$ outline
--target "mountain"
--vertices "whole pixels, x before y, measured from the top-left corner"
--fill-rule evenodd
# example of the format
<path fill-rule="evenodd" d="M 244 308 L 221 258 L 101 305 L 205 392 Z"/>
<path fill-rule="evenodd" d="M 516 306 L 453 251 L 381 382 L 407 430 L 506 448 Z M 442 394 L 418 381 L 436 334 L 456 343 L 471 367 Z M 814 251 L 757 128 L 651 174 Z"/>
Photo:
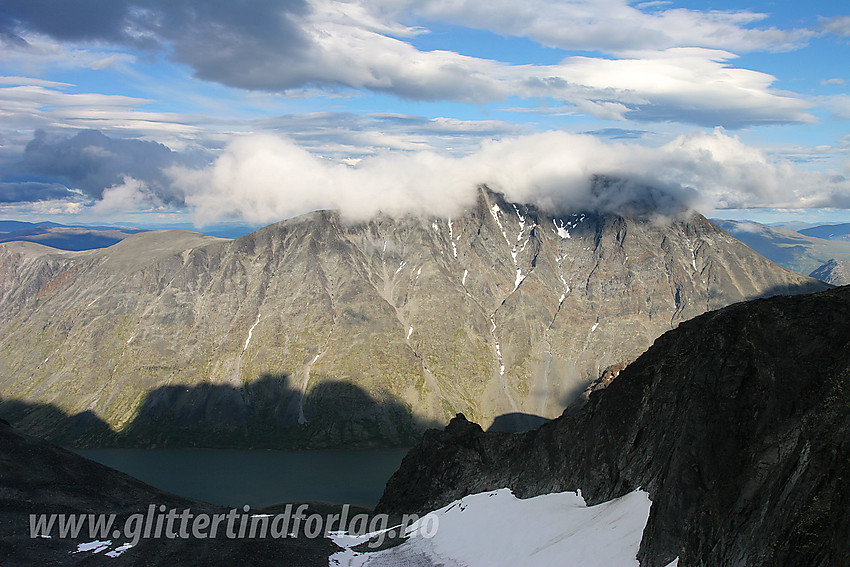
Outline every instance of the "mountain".
<path fill-rule="evenodd" d="M 116 515 L 113 525 L 121 530 L 128 526 L 141 537 L 141 523 L 126 522 L 134 515 L 147 516 L 151 505 L 162 506 L 162 510 L 176 509 L 180 513 L 187 509 L 196 517 L 202 514 L 227 514 L 228 509 L 175 496 L 151 487 L 133 478 L 16 430 L 0 419 L 0 561 L 4 566 L 59 565 L 124 565 L 169 566 L 173 565 L 204 566 L 228 563 L 262 566 L 282 565 L 328 566 L 328 557 L 337 547 L 326 538 L 244 539 L 227 538 L 224 525 L 216 538 L 168 538 L 166 530 L 161 532 L 161 537 L 141 538 L 131 546 L 133 537 L 117 537 L 111 532 L 102 538 L 90 535 L 87 522 L 77 537 L 61 537 L 58 518 L 52 526 L 51 537 L 31 536 L 30 515 Z M 173 524 L 175 534 L 179 531 L 180 520 Z M 208 535 L 208 528 L 200 533 Z"/>
<path fill-rule="evenodd" d="M 255 231 L 263 226 L 256 224 L 252 225 L 239 223 L 224 223 L 220 224 L 206 225 L 202 228 L 197 228 L 193 223 L 176 223 L 168 225 L 170 229 L 181 229 L 201 232 L 207 235 L 222 238 L 234 239 L 245 235 Z"/>
<path fill-rule="evenodd" d="M 737 304 L 699 316 L 662 335 L 649 349 L 604 388 L 591 394 L 588 402 L 534 431 L 520 434 L 489 433 L 458 415 L 444 431 L 428 430 L 390 481 L 376 510 L 396 513 L 436 509 L 467 495 L 508 488 L 521 498 L 578 489 L 589 504 L 599 504 L 642 489 L 652 502 L 638 557 L 645 567 L 665 566 L 678 557 L 678 566 L 783 565 L 827 566 L 848 564 L 850 540 L 842 536 L 850 529 L 850 331 L 850 286 L 807 295 L 778 297 Z"/>
<path fill-rule="evenodd" d="M 713 223 L 766 258 L 782 266 L 802 274 L 809 274 L 833 257 L 839 260 L 850 260 L 850 242 L 822 239 L 784 228 L 772 227 L 749 221 L 737 221 L 712 219 Z"/>
<path fill-rule="evenodd" d="M 63 226 L 56 223 L 46 221 L 35 223 L 21 221 L 7 220 L 0 220 L 0 234 L 2 234 L 39 227 L 56 227 Z"/>
<path fill-rule="evenodd" d="M 767 226 L 778 228 L 782 228 L 787 229 L 798 232 L 802 229 L 809 228 L 817 225 L 817 223 L 798 221 L 787 221 L 785 222 L 780 222 L 768 223 Z"/>
<path fill-rule="evenodd" d="M 810 274 L 810 276 L 817 279 L 833 285 L 841 286 L 850 284 L 850 261 L 839 261 L 831 259 L 825 263 Z"/>
<path fill-rule="evenodd" d="M 841 223 L 843 224 L 820 225 L 799 230 L 800 233 L 805 235 L 823 239 L 836 240 L 850 240 L 850 223 Z"/>
<path fill-rule="evenodd" d="M 0 243 L 18 241 L 33 242 L 62 250 L 77 251 L 108 247 L 133 234 L 142 231 L 138 229 L 94 226 L 65 226 L 50 222 L 34 223 L 29 223 L 17 221 L 0 221 Z"/>
<path fill-rule="evenodd" d="M 503 414 L 555 417 L 607 368 L 637 358 L 660 334 L 701 313 L 753 297 L 820 289 L 826 286 L 767 261 L 696 213 L 669 221 L 587 213 L 555 215 L 506 200 L 483 188 L 475 205 L 456 219 L 378 217 L 363 223 L 346 222 L 335 212 L 322 211 L 274 224 L 235 240 L 223 240 L 184 231 L 139 232 L 108 248 L 83 252 L 60 252 L 29 243 L 0 244 L 0 414 L 28 432 L 83 447 L 115 444 L 321 447 L 347 445 L 405 445 L 415 441 L 425 426 L 443 424 L 459 411 L 487 425 Z"/>

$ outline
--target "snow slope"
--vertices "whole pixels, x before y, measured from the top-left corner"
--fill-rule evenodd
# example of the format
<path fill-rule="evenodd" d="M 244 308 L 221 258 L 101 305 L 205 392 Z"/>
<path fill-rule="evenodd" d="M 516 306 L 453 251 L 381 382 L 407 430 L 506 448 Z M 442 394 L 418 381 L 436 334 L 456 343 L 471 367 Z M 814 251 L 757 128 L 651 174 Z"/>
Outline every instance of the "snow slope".
<path fill-rule="evenodd" d="M 567 492 L 544 495 L 527 499 L 517 499 L 508 488 L 492 492 L 470 495 L 434 512 L 439 521 L 435 535 L 432 529 L 434 522 L 424 532 L 434 534 L 431 538 L 415 533 L 401 546 L 377 552 L 358 553 L 350 549 L 369 538 L 339 534 L 333 541 L 346 549 L 330 557 L 330 566 L 362 567 L 443 565 L 447 567 L 513 567 L 520 565 L 527 567 L 595 567 L 638 567 L 636 556 L 648 517 L 651 503 L 646 492 L 638 490 L 619 498 L 599 505 L 588 507 L 579 493 Z M 418 525 L 414 524 L 407 532 L 419 532 Z"/>

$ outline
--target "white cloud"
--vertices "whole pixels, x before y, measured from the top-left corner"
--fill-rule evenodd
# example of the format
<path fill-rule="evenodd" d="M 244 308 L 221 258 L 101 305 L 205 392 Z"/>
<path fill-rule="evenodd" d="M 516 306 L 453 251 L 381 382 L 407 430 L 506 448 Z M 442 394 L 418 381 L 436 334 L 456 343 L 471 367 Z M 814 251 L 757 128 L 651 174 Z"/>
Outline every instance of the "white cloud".
<path fill-rule="evenodd" d="M 728 27 L 761 19 L 758 15 L 743 13 L 730 14 L 677 11 L 662 18 L 658 26 L 683 34 L 680 40 L 641 43 L 632 39 L 624 58 L 572 57 L 555 66 L 512 65 L 446 51 L 420 51 L 401 39 L 381 33 L 377 14 L 363 26 L 365 8 L 355 3 L 340 11 L 337 2 L 314 0 L 314 11 L 303 16 L 302 27 L 307 41 L 301 57 L 294 61 L 283 57 L 255 63 L 269 82 L 264 88 L 284 88 L 314 82 L 389 93 L 416 100 L 450 100 L 477 103 L 505 100 L 509 95 L 530 98 L 555 98 L 599 119 L 674 120 L 713 126 L 739 127 L 747 124 L 811 121 L 812 117 L 805 112 L 808 105 L 797 97 L 771 92 L 772 76 L 728 65 L 735 56 L 727 51 L 690 46 L 727 46 Z M 508 3 L 504 6 L 470 2 L 458 6 L 520 26 L 531 25 L 527 21 L 553 26 L 561 36 L 589 50 L 600 48 L 590 38 L 582 37 L 583 25 L 562 26 L 558 15 L 568 5 L 570 10 L 559 17 L 572 19 L 575 10 L 581 10 L 585 18 L 598 18 L 606 25 L 599 35 L 610 38 L 612 29 L 630 38 L 647 33 L 643 19 L 631 20 L 636 11 L 623 2 L 611 1 L 604 3 Z M 415 8 L 432 17 L 443 17 L 457 4 L 437 2 Z M 500 32 L 506 32 L 495 21 L 484 27 Z M 388 27 L 399 27 L 385 14 L 381 14 Z M 706 39 L 692 29 L 703 25 Z M 745 36 L 753 31 L 735 28 Z M 358 18 L 348 16 L 356 10 Z"/>
<path fill-rule="evenodd" d="M 825 103 L 826 107 L 830 109 L 836 117 L 846 120 L 850 120 L 850 95 L 843 94 L 841 95 L 836 95 L 822 98 L 823 102 Z"/>
<path fill-rule="evenodd" d="M 46 217 L 67 216 L 71 219 L 69 222 L 76 220 L 76 215 L 85 210 L 85 201 L 80 199 L 68 198 L 63 199 L 56 199 L 34 202 L 0 203 L 0 214 L 5 218 L 12 218 L 37 222 L 38 221 L 43 221 Z"/>
<path fill-rule="evenodd" d="M 336 158 L 357 158 L 388 150 L 425 150 L 440 148 L 457 153 L 469 152 L 478 146 L 481 139 L 522 133 L 528 131 L 528 127 L 495 120 L 464 120 L 442 117 L 433 118 L 395 113 L 367 113 L 322 112 L 279 116 L 252 121 L 248 126 L 255 131 L 274 132 L 293 139 L 300 146 L 322 156 Z"/>
<path fill-rule="evenodd" d="M 682 120 L 707 126 L 739 127 L 748 124 L 786 122 L 810 122 L 815 119 L 805 111 L 812 105 L 796 97 L 771 91 L 770 87 L 775 79 L 768 74 L 730 67 L 728 61 L 736 56 L 727 52 L 693 48 L 647 53 L 642 57 L 629 59 L 608 59 L 571 56 L 560 64 L 536 70 L 537 79 L 526 78 L 522 81 L 527 87 L 526 96 L 547 96 L 573 103 L 586 112 L 602 119 Z"/>
<path fill-rule="evenodd" d="M 113 186 L 104 190 L 102 198 L 94 202 L 89 211 L 94 217 L 106 217 L 129 212 L 148 211 L 162 206 L 162 204 L 150 189 L 143 182 L 133 178 L 125 176 L 122 183 Z"/>
<path fill-rule="evenodd" d="M 10 76 L 0 76 L 0 85 L 27 86 L 34 86 L 52 88 L 68 87 L 73 85 L 66 83 L 30 77 Z"/>
<path fill-rule="evenodd" d="M 527 37 L 548 46 L 570 50 L 599 51 L 610 53 L 626 53 L 634 51 L 659 50 L 680 47 L 700 47 L 737 51 L 768 50 L 784 50 L 800 47 L 813 33 L 806 30 L 785 30 L 752 26 L 766 19 L 766 14 L 742 10 L 693 10 L 667 7 L 667 3 L 647 3 L 637 6 L 626 0 L 577 0 L 566 2 L 558 0 L 528 0 L 521 2 L 510 0 L 493 0 L 486 2 L 475 0 L 419 0 L 403 2 L 405 7 L 428 18 L 493 31 L 500 34 Z M 400 4 L 395 0 L 390 0 L 389 4 Z"/>
<path fill-rule="evenodd" d="M 117 0 L 110 18 L 104 18 L 103 29 L 85 21 L 89 37 L 138 49 L 161 50 L 193 69 L 197 77 L 249 90 L 276 91 L 318 87 L 332 90 L 342 88 L 388 93 L 405 99 L 425 101 L 449 100 L 477 104 L 503 101 L 514 95 L 529 99 L 552 99 L 600 119 L 635 119 L 649 121 L 672 121 L 733 128 L 756 124 L 810 121 L 806 103 L 797 96 L 772 90 L 772 76 L 731 66 L 732 51 L 790 48 L 801 44 L 809 32 L 755 28 L 765 15 L 742 11 L 699 11 L 650 6 L 639 9 L 624 0 L 557 2 L 547 0 L 478 2 L 385 0 L 380 2 L 320 0 L 259 5 L 249 13 L 231 5 L 153 4 L 145 10 L 131 10 Z M 565 49 L 613 53 L 617 57 L 570 57 L 556 65 L 517 65 L 444 50 L 420 51 L 408 39 L 425 31 L 400 22 L 416 20 L 417 16 L 519 36 Z M 85 56 L 87 67 L 124 63 L 116 53 L 77 50 Z M 23 15 L 34 27 L 56 30 L 58 17 L 33 9 Z M 33 40 L 29 48 L 8 50 L 26 54 L 73 50 Z"/>
<path fill-rule="evenodd" d="M 509 199 L 536 204 L 547 209 L 622 211 L 649 203 L 665 208 L 681 202 L 707 212 L 713 208 L 850 206 L 850 182 L 843 178 L 801 169 L 788 162 L 775 160 L 720 130 L 709 133 L 699 132 L 680 137 L 658 148 L 632 143 L 610 143 L 594 137 L 551 132 L 487 142 L 471 155 L 454 157 L 429 151 L 389 152 L 361 159 L 354 167 L 316 157 L 290 141 L 269 135 L 244 137 L 234 141 L 212 165 L 204 169 L 171 168 L 169 172 L 200 224 L 207 224 L 232 214 L 253 223 L 267 223 L 317 209 L 339 209 L 347 219 L 367 219 L 379 211 L 392 215 L 415 213 L 438 216 L 454 216 L 474 202 L 476 188 L 482 183 L 505 193 Z M 595 193 L 591 181 L 597 174 L 626 180 Z"/>
<path fill-rule="evenodd" d="M 850 16 L 835 16 L 837 17 L 827 18 L 823 20 L 820 27 L 827 32 L 836 35 L 843 37 L 850 37 Z"/>
<path fill-rule="evenodd" d="M 50 69 L 102 69 L 114 66 L 122 66 L 135 62 L 135 56 L 101 46 L 80 46 L 57 41 L 48 35 L 32 32 L 26 33 L 26 40 L 19 44 L 4 44 L 0 29 L 0 62 L 10 68 L 22 69 L 29 75 L 39 75 Z M 60 86 L 65 84 L 48 81 L 36 83 L 31 79 L 27 79 L 28 84 L 38 84 L 42 86 Z"/>
<path fill-rule="evenodd" d="M 186 194 L 186 202 L 193 209 L 200 224 L 205 224 L 233 213 L 250 222 L 263 223 L 290 217 L 315 209 L 339 208 L 350 218 L 368 218 L 380 210 L 395 215 L 417 210 L 427 214 L 446 216 L 459 212 L 459 206 L 469 205 L 468 176 L 453 179 L 444 172 L 447 166 L 457 173 L 457 160 L 428 151 L 404 152 L 380 155 L 361 160 L 356 168 L 317 157 L 287 140 L 269 135 L 257 135 L 234 140 L 210 168 L 199 170 L 173 167 L 170 171 L 177 187 Z"/>
<path fill-rule="evenodd" d="M 65 85 L 60 83 L 52 84 L 35 79 L 23 78 L 19 81 L 7 77 L 5 83 L 18 85 L 0 88 L 0 114 L 4 130 L 13 129 L 28 131 L 57 128 L 72 129 L 92 129 L 127 132 L 132 135 L 156 137 L 167 136 L 196 136 L 201 130 L 199 126 L 187 123 L 186 117 L 171 113 L 146 111 L 139 108 L 154 101 L 135 97 L 89 93 L 66 93 L 61 90 Z"/>

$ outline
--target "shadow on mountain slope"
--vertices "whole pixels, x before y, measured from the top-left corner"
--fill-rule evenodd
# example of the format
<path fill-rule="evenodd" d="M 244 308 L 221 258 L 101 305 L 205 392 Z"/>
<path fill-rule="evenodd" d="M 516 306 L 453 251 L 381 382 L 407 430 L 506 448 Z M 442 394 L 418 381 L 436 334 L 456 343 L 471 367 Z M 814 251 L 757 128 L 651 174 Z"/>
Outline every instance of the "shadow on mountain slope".
<path fill-rule="evenodd" d="M 551 420 L 547 418 L 537 415 L 519 412 L 514 412 L 497 416 L 487 430 L 489 432 L 496 432 L 519 433 L 536 429 Z"/>
<path fill-rule="evenodd" d="M 329 381 L 318 384 L 302 396 L 286 375 L 265 375 L 254 381 L 238 386 L 223 384 L 171 385 L 158 388 L 148 393 L 141 405 L 134 420 L 117 432 L 91 411 L 70 415 L 53 405 L 0 399 L 0 415 L 21 430 L 63 445 L 78 447 L 219 447 L 300 449 L 343 447 L 408 446 L 417 441 L 425 429 L 437 425 L 414 415 L 410 408 L 388 394 L 373 396 L 357 385 L 341 381 Z"/>

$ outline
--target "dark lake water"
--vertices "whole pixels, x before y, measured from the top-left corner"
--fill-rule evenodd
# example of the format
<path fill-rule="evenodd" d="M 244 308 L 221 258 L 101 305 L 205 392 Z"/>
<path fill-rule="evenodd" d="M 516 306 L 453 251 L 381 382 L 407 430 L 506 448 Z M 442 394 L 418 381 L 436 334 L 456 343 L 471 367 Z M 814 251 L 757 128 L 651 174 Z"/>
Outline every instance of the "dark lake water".
<path fill-rule="evenodd" d="M 317 501 L 373 507 L 378 501 L 388 480 L 397 469 L 408 449 L 391 449 L 289 452 L 281 451 L 250 451 L 207 449 L 94 449 L 76 451 L 80 455 L 126 473 L 156 487 L 182 496 L 231 507 L 249 505 L 254 509 L 282 502 Z"/>

